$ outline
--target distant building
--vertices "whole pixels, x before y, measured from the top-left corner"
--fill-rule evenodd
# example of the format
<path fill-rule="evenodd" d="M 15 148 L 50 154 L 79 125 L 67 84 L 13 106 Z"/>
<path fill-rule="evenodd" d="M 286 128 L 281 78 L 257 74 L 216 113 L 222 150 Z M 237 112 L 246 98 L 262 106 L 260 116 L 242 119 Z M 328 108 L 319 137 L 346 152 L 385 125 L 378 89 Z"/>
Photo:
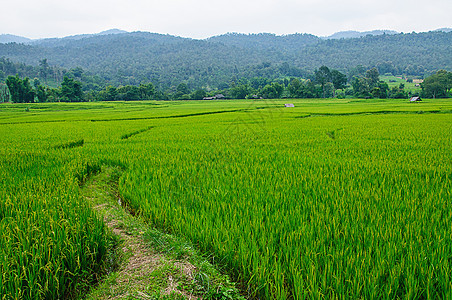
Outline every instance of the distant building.
<path fill-rule="evenodd" d="M 218 94 L 212 97 L 204 97 L 203 100 L 210 100 L 221 99 L 225 99 L 225 96 L 222 94 Z"/>
<path fill-rule="evenodd" d="M 286 104 L 285 103 L 285 107 L 294 107 L 294 104 L 290 103 Z"/>
<path fill-rule="evenodd" d="M 420 97 L 412 97 L 410 100 L 410 102 L 417 102 L 422 101 Z"/>

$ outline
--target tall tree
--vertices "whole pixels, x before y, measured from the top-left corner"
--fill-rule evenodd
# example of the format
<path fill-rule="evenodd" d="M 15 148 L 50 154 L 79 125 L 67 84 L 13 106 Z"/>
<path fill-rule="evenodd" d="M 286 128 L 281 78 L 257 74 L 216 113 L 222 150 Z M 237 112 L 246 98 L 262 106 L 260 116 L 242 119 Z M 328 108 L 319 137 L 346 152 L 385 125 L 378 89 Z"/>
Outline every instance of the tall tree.
<path fill-rule="evenodd" d="M 379 78 L 379 73 L 377 68 L 372 68 L 366 72 L 366 78 L 368 79 L 368 83 L 371 90 L 372 89 L 378 86 Z"/>
<path fill-rule="evenodd" d="M 131 85 L 125 85 L 127 86 L 123 86 L 116 89 L 117 93 L 118 93 L 116 97 L 120 100 L 130 101 L 133 100 L 140 100 L 140 91 L 139 87 Z"/>
<path fill-rule="evenodd" d="M 27 77 L 22 80 L 22 87 L 23 85 L 22 94 L 25 103 L 30 103 L 34 102 L 34 100 L 35 94 L 31 85 L 28 77 Z"/>
<path fill-rule="evenodd" d="M 366 68 L 365 67 L 361 65 L 357 65 L 357 66 L 349 70 L 348 75 L 349 73 L 348 81 L 351 82 L 356 77 L 361 77 L 365 76 L 366 70 Z"/>
<path fill-rule="evenodd" d="M 140 98 L 143 100 L 148 100 L 152 99 L 155 93 L 155 88 L 153 84 L 151 83 L 148 83 L 144 84 L 140 84 L 139 86 L 140 94 Z"/>
<path fill-rule="evenodd" d="M 304 86 L 302 82 L 297 78 L 295 78 L 291 80 L 289 84 L 288 89 L 290 96 L 291 97 L 296 98 L 300 98 L 304 97 Z"/>
<path fill-rule="evenodd" d="M 6 83 L 10 92 L 12 102 L 21 103 L 27 103 L 34 102 L 34 98 L 35 94 L 30 84 L 29 78 L 20 79 L 18 75 L 14 76 L 10 76 L 6 79 Z"/>
<path fill-rule="evenodd" d="M 192 93 L 190 98 L 194 100 L 201 100 L 205 97 L 206 97 L 207 94 L 205 90 L 203 89 L 199 89 L 197 90 Z"/>
<path fill-rule="evenodd" d="M 331 82 L 332 79 L 331 72 L 327 66 L 322 66 L 317 70 L 315 72 L 315 79 L 316 83 L 320 84 L 322 88 L 323 96 L 324 99 L 325 97 L 325 86 L 327 82 Z"/>
<path fill-rule="evenodd" d="M 10 92 L 11 97 L 11 101 L 15 103 L 20 103 L 24 101 L 21 97 L 21 86 L 22 82 L 18 75 L 14 76 L 9 75 L 6 80 L 6 84 Z"/>
<path fill-rule="evenodd" d="M 188 100 L 190 97 L 190 91 L 187 84 L 185 83 L 180 83 L 177 87 L 174 96 L 175 99 L 186 100 Z"/>
<path fill-rule="evenodd" d="M 371 98 L 370 90 L 371 92 L 371 90 L 369 86 L 369 82 L 367 78 L 359 77 L 355 77 L 351 83 L 356 97 L 363 98 Z"/>
<path fill-rule="evenodd" d="M 259 93 L 260 96 L 267 99 L 273 99 L 280 98 L 284 89 L 284 87 L 280 84 L 276 82 L 274 82 L 272 83 L 267 85 L 263 88 L 261 90 Z"/>
<path fill-rule="evenodd" d="M 36 95 L 38 102 L 40 102 L 42 103 L 47 101 L 48 95 L 46 89 L 46 88 L 41 85 L 38 85 L 36 89 Z"/>
<path fill-rule="evenodd" d="M 378 89 L 378 93 L 377 95 L 377 91 L 373 91 L 374 97 L 379 98 L 383 98 L 381 99 L 388 98 L 389 91 L 389 87 L 387 83 L 383 81 L 380 80 L 378 83 L 378 87 L 374 88 L 374 90 Z M 376 95 L 378 96 L 375 96 Z"/>
<path fill-rule="evenodd" d="M 250 94 L 250 87 L 247 85 L 243 84 L 239 84 L 234 86 L 229 89 L 229 93 L 232 98 L 237 99 L 245 99 L 246 97 L 246 96 Z"/>
<path fill-rule="evenodd" d="M 109 99 L 106 99 L 111 101 L 116 100 L 117 94 L 118 96 L 118 92 L 116 88 L 111 85 L 106 88 L 107 98 Z"/>
<path fill-rule="evenodd" d="M 65 76 L 61 85 L 61 92 L 62 100 L 66 102 L 79 102 L 83 101 L 83 95 L 82 86 L 81 82 L 75 80 L 66 76 Z"/>
<path fill-rule="evenodd" d="M 347 84 L 347 76 L 339 71 L 337 70 L 331 70 L 331 78 L 335 89 L 344 89 L 346 84 Z"/>
<path fill-rule="evenodd" d="M 0 83 L 0 102 L 9 102 L 10 98 L 10 95 L 9 90 L 6 84 Z"/>
<path fill-rule="evenodd" d="M 45 83 L 47 84 L 47 78 L 49 74 L 50 70 L 49 63 L 48 65 L 47 59 L 42 59 L 39 63 L 39 72 L 41 77 L 44 78 Z"/>

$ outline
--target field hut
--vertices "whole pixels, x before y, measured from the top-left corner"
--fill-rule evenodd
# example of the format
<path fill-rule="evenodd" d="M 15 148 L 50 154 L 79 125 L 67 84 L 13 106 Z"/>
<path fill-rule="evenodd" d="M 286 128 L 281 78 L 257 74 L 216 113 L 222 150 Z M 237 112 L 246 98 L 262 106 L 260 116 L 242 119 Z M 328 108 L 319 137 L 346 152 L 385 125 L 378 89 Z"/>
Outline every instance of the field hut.
<path fill-rule="evenodd" d="M 418 102 L 422 101 L 420 97 L 412 97 L 410 100 L 410 102 Z"/>
<path fill-rule="evenodd" d="M 294 104 L 290 103 L 286 104 L 285 103 L 285 107 L 294 107 Z"/>

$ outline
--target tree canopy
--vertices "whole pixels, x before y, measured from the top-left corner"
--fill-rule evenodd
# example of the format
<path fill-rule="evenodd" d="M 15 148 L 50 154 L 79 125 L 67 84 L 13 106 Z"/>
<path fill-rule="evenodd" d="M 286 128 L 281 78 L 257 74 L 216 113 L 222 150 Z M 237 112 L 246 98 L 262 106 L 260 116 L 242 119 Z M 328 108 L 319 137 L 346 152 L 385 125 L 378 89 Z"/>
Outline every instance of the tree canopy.
<path fill-rule="evenodd" d="M 452 73 L 444 70 L 439 70 L 437 73 L 426 78 L 421 85 L 423 92 L 423 96 L 429 98 L 438 98 L 451 97 L 450 92 L 452 88 Z"/>
<path fill-rule="evenodd" d="M 8 87 L 11 97 L 11 102 L 22 103 L 27 103 L 34 102 L 34 97 L 35 95 L 31 85 L 30 86 L 29 78 L 20 79 L 18 75 L 14 76 L 9 76 L 6 80 L 6 84 Z"/>

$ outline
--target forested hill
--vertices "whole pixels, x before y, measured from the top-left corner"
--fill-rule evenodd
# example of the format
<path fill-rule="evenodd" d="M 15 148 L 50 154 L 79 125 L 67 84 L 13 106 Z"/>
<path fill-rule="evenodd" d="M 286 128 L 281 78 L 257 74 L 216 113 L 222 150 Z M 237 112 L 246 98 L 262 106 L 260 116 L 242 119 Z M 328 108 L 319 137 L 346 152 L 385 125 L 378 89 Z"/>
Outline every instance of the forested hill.
<path fill-rule="evenodd" d="M 308 34 L 297 34 L 282 36 L 270 34 L 228 34 L 203 40 L 197 40 L 167 35 L 143 32 L 123 33 L 114 34 L 80 36 L 76 38 L 46 39 L 27 44 L 0 44 L 0 57 L 5 57 L 17 62 L 36 65 L 43 59 L 47 59 L 49 64 L 67 68 L 82 67 L 86 72 L 97 75 L 106 82 L 113 84 L 134 84 L 151 81 L 162 86 L 171 86 L 184 82 L 193 87 L 221 87 L 241 78 L 263 77 L 272 78 L 291 76 L 308 77 L 316 69 L 323 65 L 348 73 L 359 64 L 368 68 L 376 66 L 382 74 L 387 73 L 423 76 L 441 69 L 452 70 L 452 32 L 435 32 L 370 36 L 358 38 L 326 40 Z"/>
<path fill-rule="evenodd" d="M 221 43 L 225 45 L 251 49 L 270 50 L 295 52 L 308 45 L 314 45 L 318 43 L 320 39 L 314 35 L 306 34 L 294 34 L 278 36 L 278 35 L 268 33 L 252 34 L 247 34 L 229 33 L 224 35 L 216 36 L 207 39 L 207 41 Z"/>
<path fill-rule="evenodd" d="M 330 65 L 342 70 L 361 64 L 369 67 L 376 66 L 382 74 L 388 72 L 395 74 L 418 75 L 422 75 L 440 69 L 452 70 L 452 32 L 447 33 L 441 32 L 431 32 L 427 33 L 418 33 L 390 35 L 367 36 L 362 38 L 350 39 L 328 40 L 323 41 L 315 45 L 307 47 L 301 51 L 299 56 L 295 58 L 295 65 L 303 65 L 311 69 L 320 64 Z"/>

